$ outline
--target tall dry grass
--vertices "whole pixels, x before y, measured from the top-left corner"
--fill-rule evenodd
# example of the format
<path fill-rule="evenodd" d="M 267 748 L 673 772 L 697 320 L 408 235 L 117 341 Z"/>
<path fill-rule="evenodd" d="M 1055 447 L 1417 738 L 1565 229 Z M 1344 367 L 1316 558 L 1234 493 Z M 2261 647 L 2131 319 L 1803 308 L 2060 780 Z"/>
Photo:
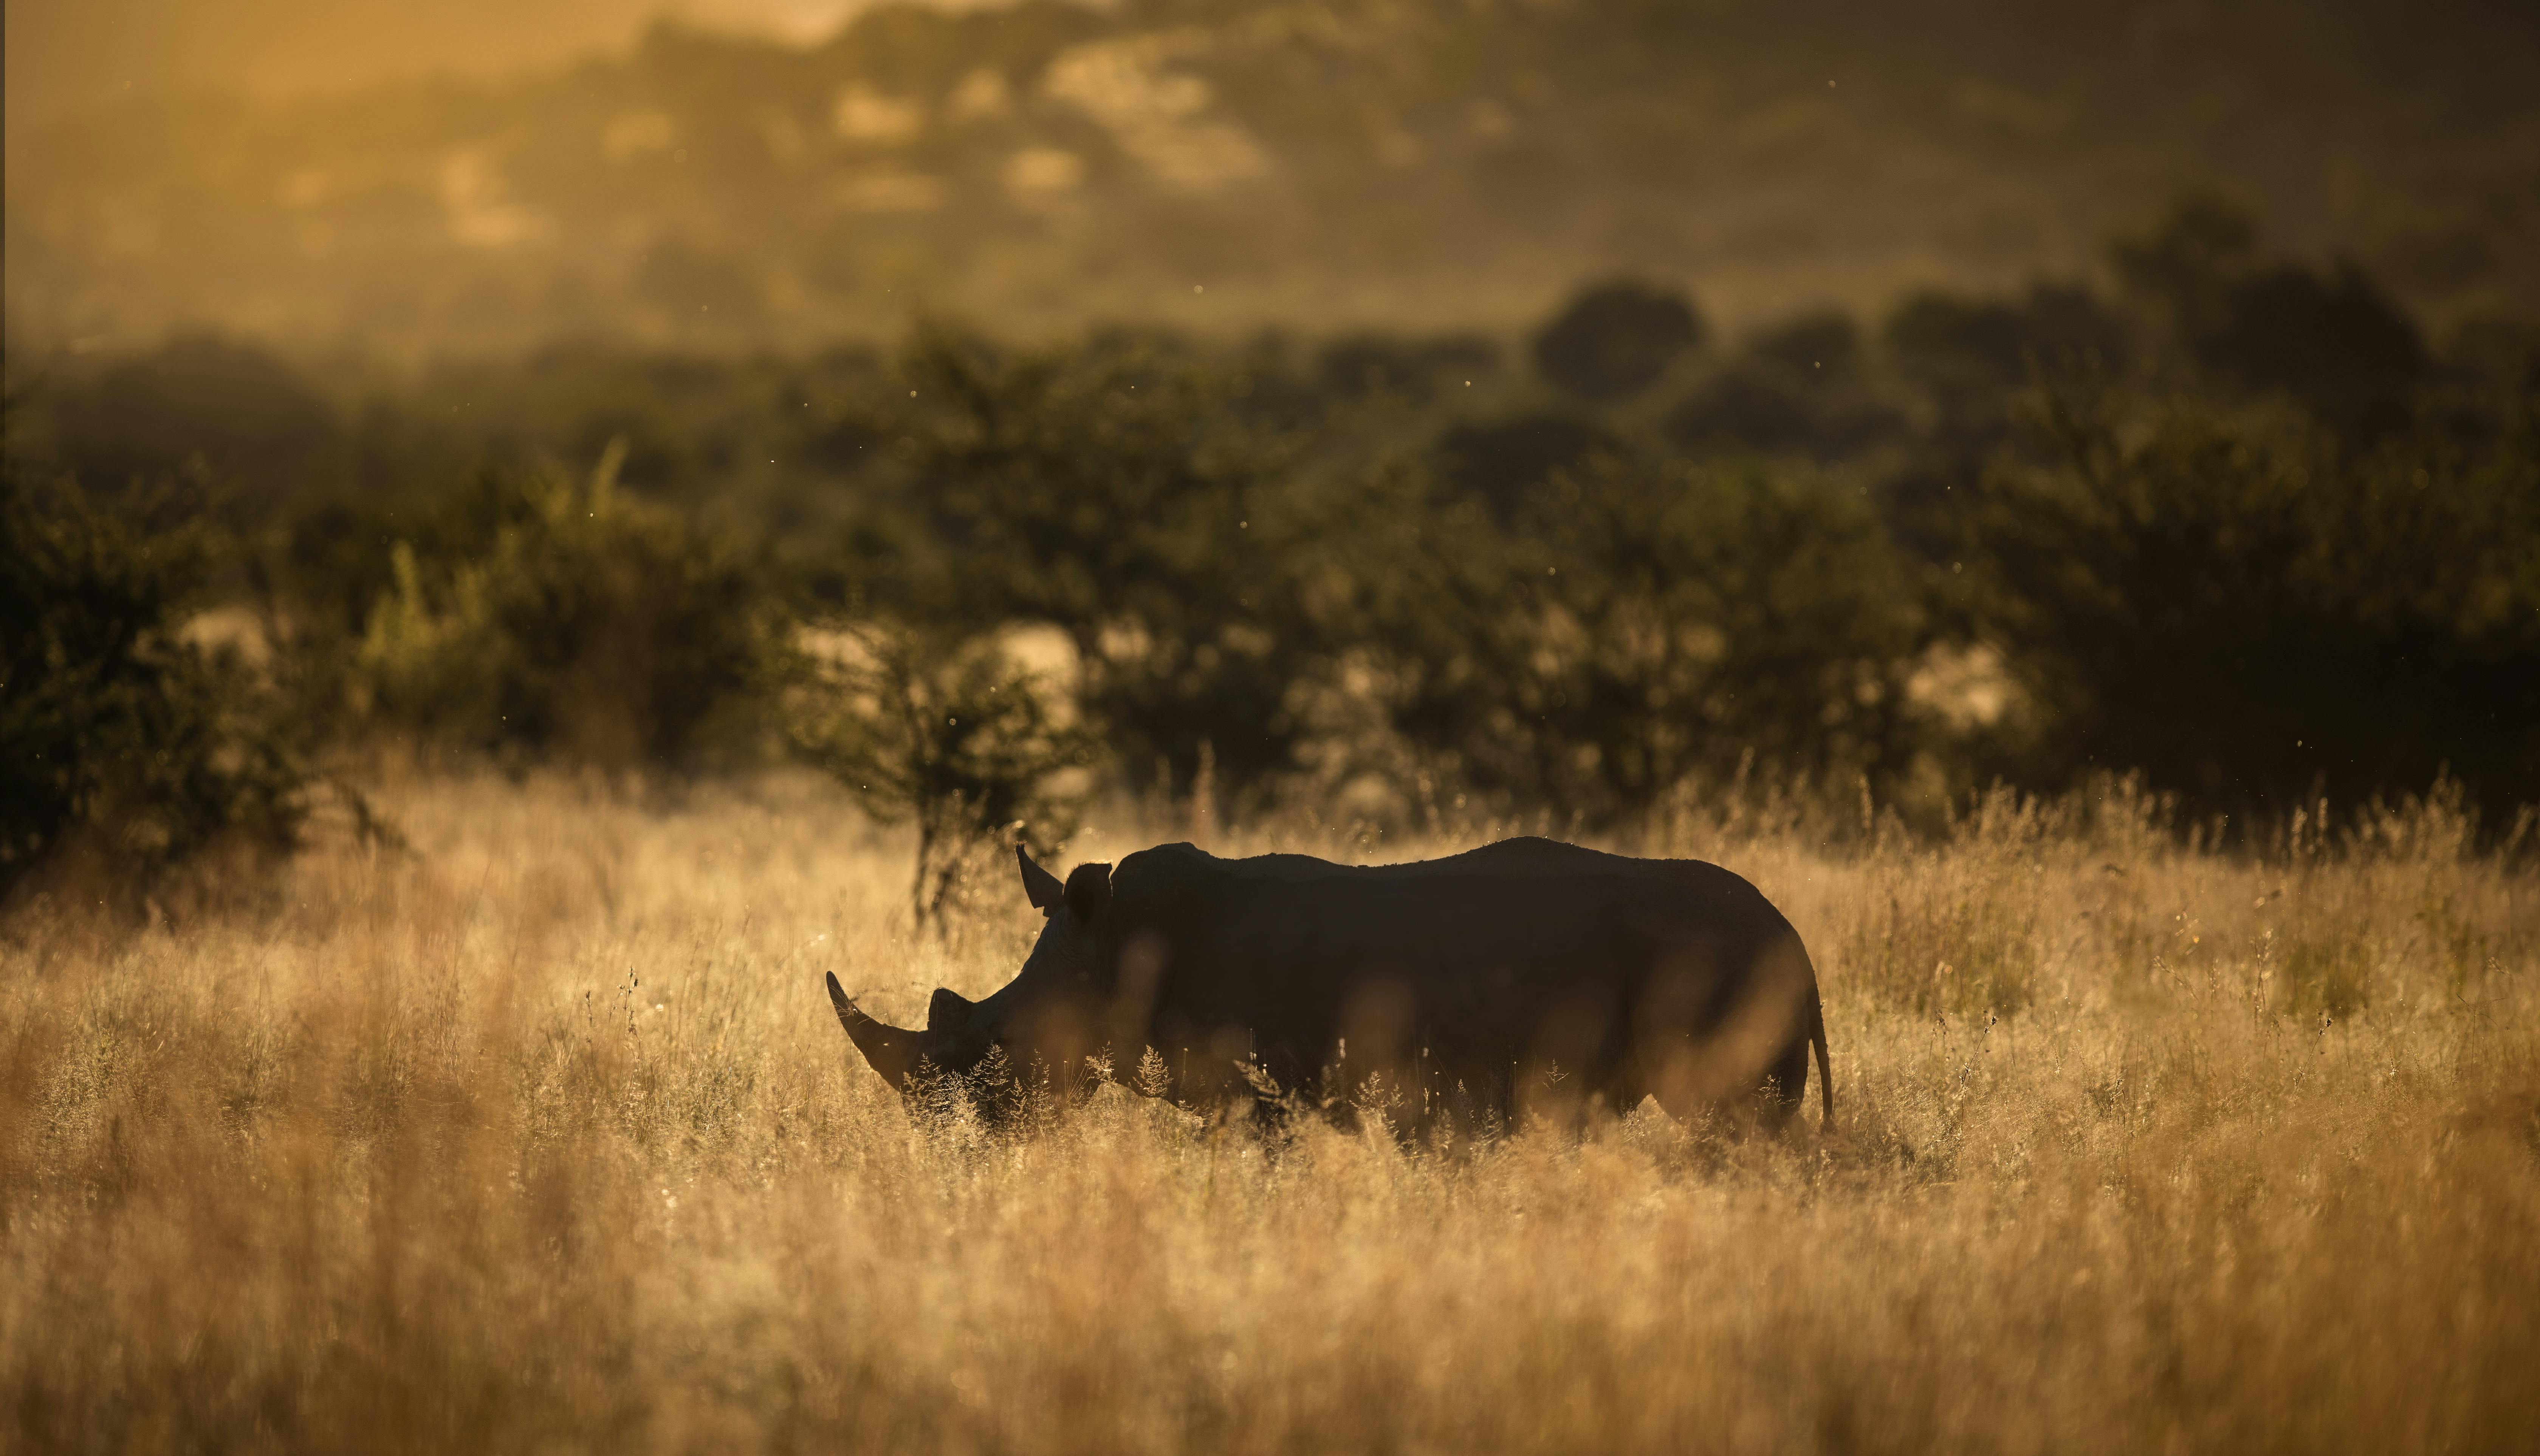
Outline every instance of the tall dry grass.
<path fill-rule="evenodd" d="M 132 936 L 37 907 L 7 926 L 0 1014 L 0 1449 L 1176 1451 L 2508 1450 L 2540 1431 L 2540 877 L 2473 852 L 2444 802 L 2300 827 L 2264 856 L 2182 851 L 2125 795 L 2049 806 L 1993 800 L 1938 846 L 1871 829 L 1838 846 L 1806 815 L 1680 815 L 1662 839 L 1744 871 L 1793 916 L 1825 979 L 1841 1132 L 1740 1142 L 1678 1128 L 1648 1110 L 1573 1142 L 1545 1135 L 1421 1150 L 1309 1127 L 1281 1146 L 1113 1092 L 1028 1141 L 992 1142 L 959 1120 L 914 1127 L 839 1035 L 818 984 L 833 969 L 879 1011 L 913 1020 L 937 980 L 976 995 L 1004 979 L 1036 922 L 1001 884 L 960 913 L 946 943 L 907 940 L 904 858 L 812 789 L 778 784 L 659 814 L 557 783 L 423 785 L 388 794 L 413 855 L 324 850 L 298 863 L 272 902 Z M 1371 842 L 1299 824 L 1257 842 L 1389 859 L 1452 846 Z M 1112 858 L 1143 841 L 1097 831 L 1085 854 Z"/>

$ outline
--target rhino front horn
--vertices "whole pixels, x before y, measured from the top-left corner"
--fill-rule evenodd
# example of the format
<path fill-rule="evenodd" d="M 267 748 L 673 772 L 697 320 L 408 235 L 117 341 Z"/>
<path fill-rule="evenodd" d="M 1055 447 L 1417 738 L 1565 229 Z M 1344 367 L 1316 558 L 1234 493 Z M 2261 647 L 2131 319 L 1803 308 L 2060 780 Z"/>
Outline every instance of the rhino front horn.
<path fill-rule="evenodd" d="M 845 995 L 833 972 L 825 976 L 828 994 L 842 1026 L 876 1073 L 895 1089 L 903 1089 L 918 1060 L 917 1035 L 882 1023 L 867 1015 Z"/>
<path fill-rule="evenodd" d="M 1029 903 L 1046 914 L 1052 912 L 1063 900 L 1064 888 L 1060 879 L 1031 860 L 1024 846 L 1018 844 L 1016 848 L 1023 880 Z"/>

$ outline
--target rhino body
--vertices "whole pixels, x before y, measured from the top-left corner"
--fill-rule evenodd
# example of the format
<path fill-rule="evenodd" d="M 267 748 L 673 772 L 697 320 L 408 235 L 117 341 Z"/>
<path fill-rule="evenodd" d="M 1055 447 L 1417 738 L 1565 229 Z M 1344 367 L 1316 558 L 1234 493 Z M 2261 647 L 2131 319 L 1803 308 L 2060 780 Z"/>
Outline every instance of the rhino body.
<path fill-rule="evenodd" d="M 1537 1111 L 1629 1110 L 1650 1094 L 1677 1118 L 1743 1108 L 1777 1121 L 1803 1093 L 1814 1046 L 1824 1119 L 1832 1113 L 1821 1009 L 1813 968 L 1790 923 L 1742 877 L 1704 862 L 1639 860 L 1527 837 L 1439 860 L 1387 867 L 1346 867 L 1293 854 L 1225 861 L 1179 843 L 1078 868 L 1063 885 L 1019 852 L 1026 892 L 1050 921 L 1016 980 L 977 1004 L 939 988 L 924 1031 L 900 1031 L 865 1017 L 831 977 L 828 989 L 840 1019 L 877 1072 L 904 1090 L 928 1068 L 968 1075 L 1000 1049 L 1007 1067 L 1077 1068 L 1102 1054 L 1135 1085 L 1193 1104 L 1260 1094 L 1267 1085 L 1308 1093 L 1339 1109 L 1382 1105 L 1397 1126 L 1417 1127 L 1448 1113 L 1502 1126 Z"/>

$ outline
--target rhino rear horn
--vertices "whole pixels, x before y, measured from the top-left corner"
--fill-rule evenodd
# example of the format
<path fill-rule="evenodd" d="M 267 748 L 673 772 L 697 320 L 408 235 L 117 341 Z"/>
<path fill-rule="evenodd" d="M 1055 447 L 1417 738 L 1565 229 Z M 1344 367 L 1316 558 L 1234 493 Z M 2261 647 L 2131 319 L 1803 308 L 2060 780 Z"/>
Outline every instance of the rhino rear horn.
<path fill-rule="evenodd" d="M 1089 925 L 1098 919 L 1111 903 L 1112 889 L 1109 864 L 1087 864 L 1078 866 L 1064 885 L 1064 899 L 1077 922 Z"/>
<path fill-rule="evenodd" d="M 882 1023 L 867 1015 L 847 997 L 833 973 L 826 975 L 827 992 L 842 1026 L 876 1073 L 895 1089 L 904 1088 L 919 1059 L 917 1035 Z"/>
<path fill-rule="evenodd" d="M 1034 863 L 1023 846 L 1018 843 L 1017 851 L 1022 877 L 1029 903 L 1047 915 L 1063 901 L 1064 887 L 1057 877 Z"/>
<path fill-rule="evenodd" d="M 947 988 L 938 987 L 934 992 L 930 1001 L 926 1028 L 931 1033 L 955 1030 L 968 1023 L 976 1005 Z"/>

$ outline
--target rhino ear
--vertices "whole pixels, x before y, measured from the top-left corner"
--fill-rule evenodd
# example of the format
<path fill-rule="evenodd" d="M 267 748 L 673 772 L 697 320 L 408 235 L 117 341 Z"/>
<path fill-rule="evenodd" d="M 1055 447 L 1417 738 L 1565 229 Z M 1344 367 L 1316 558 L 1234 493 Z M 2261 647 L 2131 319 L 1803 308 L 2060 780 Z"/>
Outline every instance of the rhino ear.
<path fill-rule="evenodd" d="M 929 1005 L 926 1028 L 929 1033 L 955 1030 L 967 1023 L 976 1005 L 946 988 L 939 987 L 934 992 Z"/>
<path fill-rule="evenodd" d="M 1061 903 L 1064 892 L 1060 881 L 1054 875 L 1034 863 L 1023 846 L 1018 843 L 1017 852 L 1023 886 L 1030 904 L 1047 914 Z"/>
<path fill-rule="evenodd" d="M 1065 901 L 1072 915 L 1078 922 L 1091 925 L 1111 905 L 1112 892 L 1108 864 L 1086 864 L 1078 866 L 1064 885 Z"/>

